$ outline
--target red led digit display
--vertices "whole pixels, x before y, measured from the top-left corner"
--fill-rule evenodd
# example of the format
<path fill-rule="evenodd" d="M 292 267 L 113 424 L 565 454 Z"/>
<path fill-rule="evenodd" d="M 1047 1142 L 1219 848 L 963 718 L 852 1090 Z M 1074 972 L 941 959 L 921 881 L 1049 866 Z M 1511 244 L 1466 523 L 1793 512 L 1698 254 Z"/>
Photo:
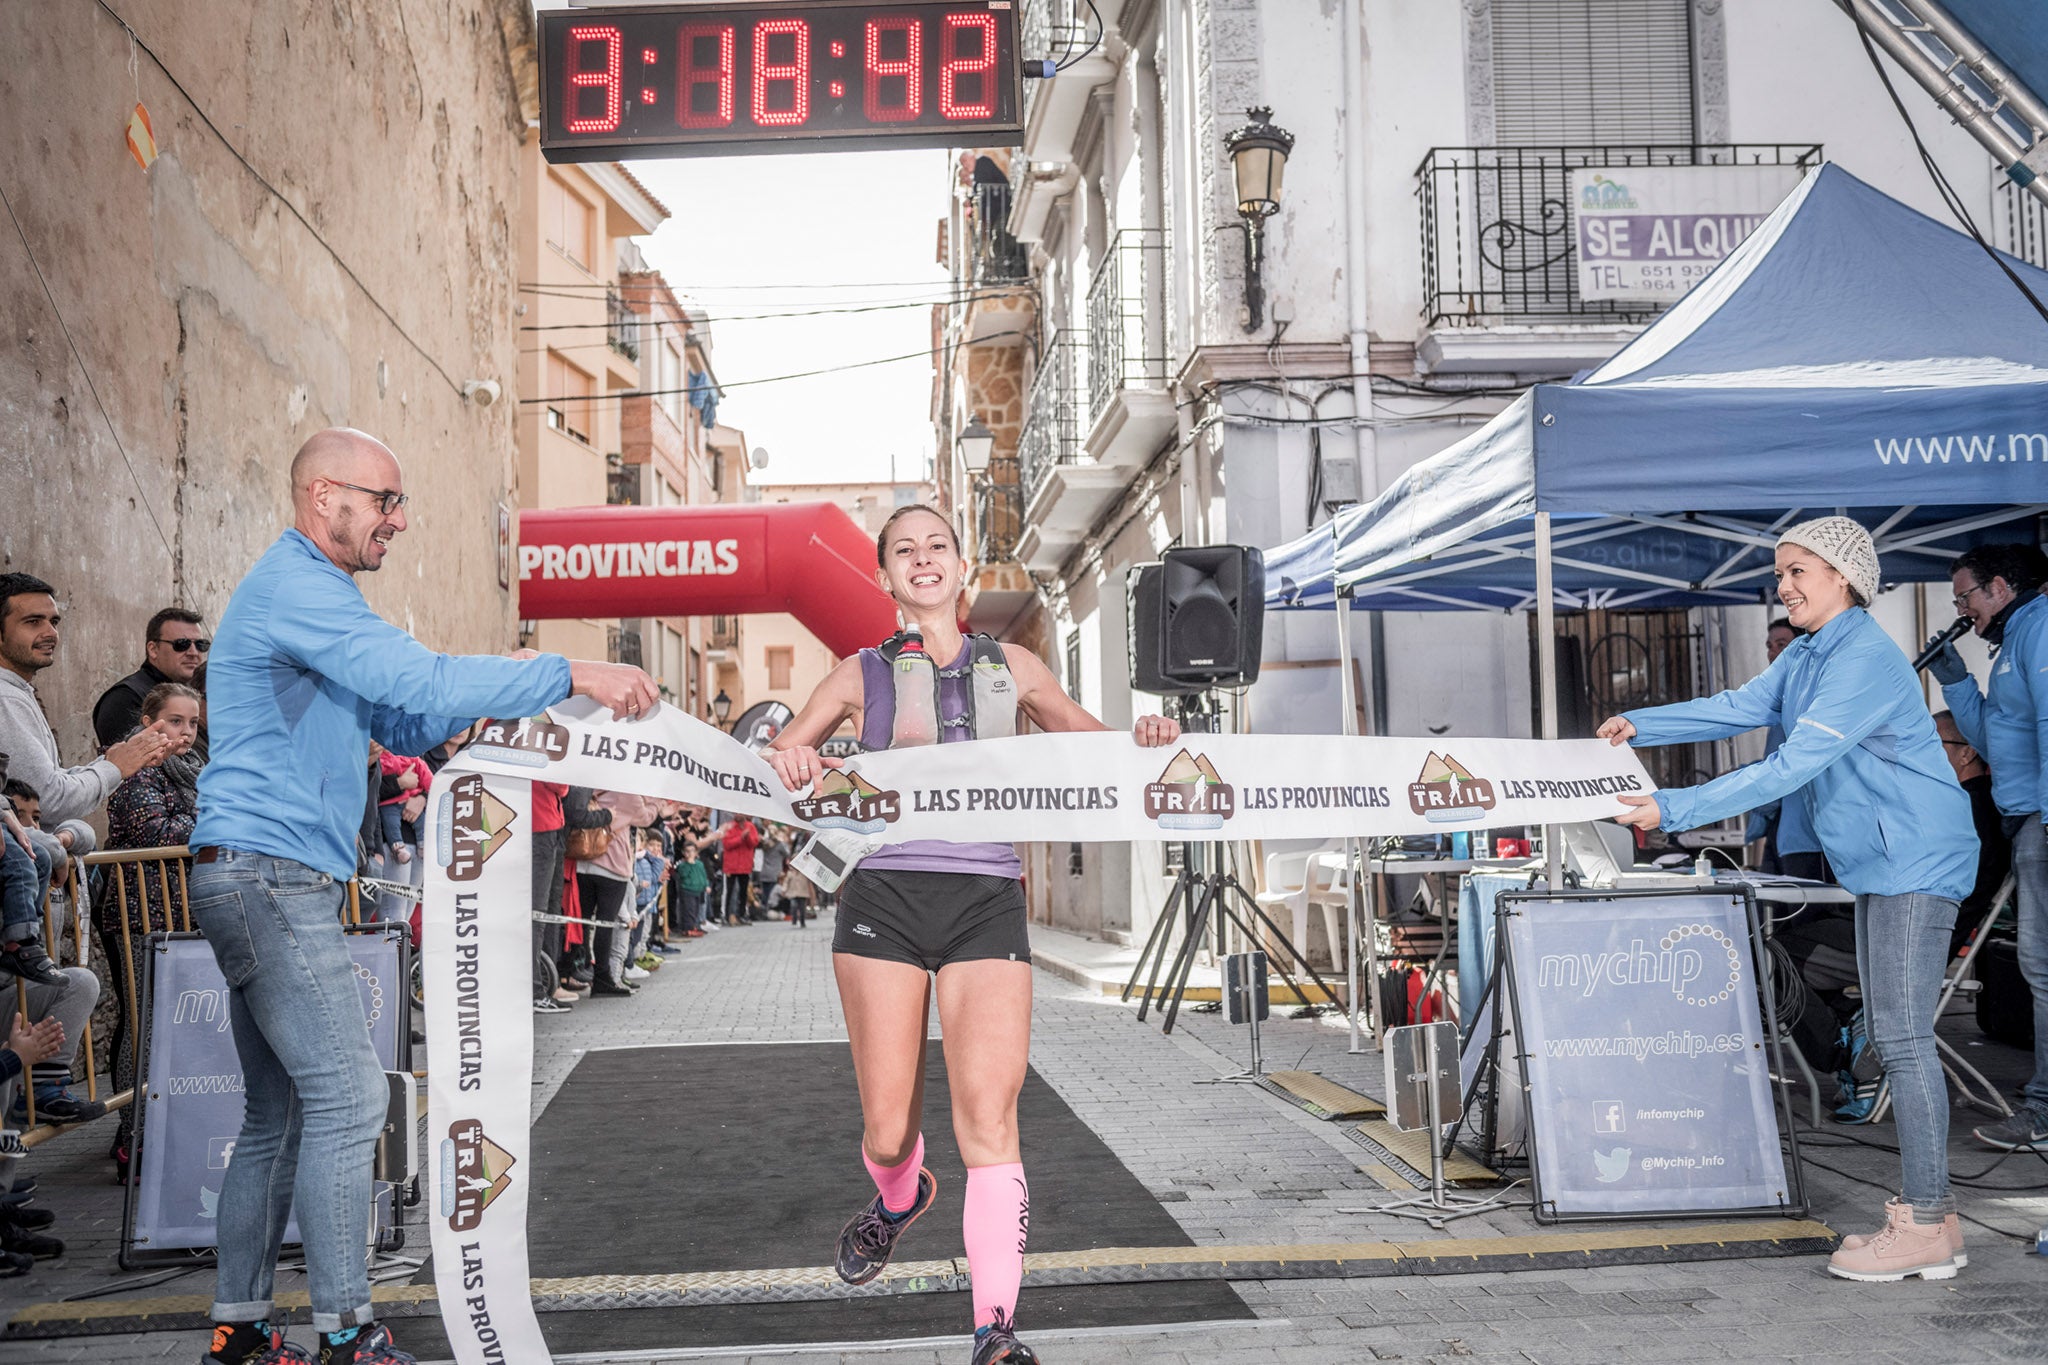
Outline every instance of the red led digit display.
<path fill-rule="evenodd" d="M 622 112 L 622 34 L 616 26 L 578 25 L 568 29 L 569 55 L 565 96 L 567 108 L 566 130 L 573 134 L 610 133 L 619 128 Z M 594 92 L 601 97 L 594 102 L 587 97 Z"/>
<path fill-rule="evenodd" d="M 898 123 L 916 120 L 921 110 L 921 23 L 917 17 L 900 15 L 869 21 L 865 24 L 865 89 L 864 112 L 871 123 Z M 897 54 L 885 57 L 885 50 Z"/>
<path fill-rule="evenodd" d="M 586 11 L 541 11 L 542 149 L 551 161 L 813 149 L 824 145 L 965 146 L 1014 145 L 1021 141 L 1022 103 L 1015 7 L 998 0 L 801 0 L 785 4 L 756 2 L 745 4 L 670 3 L 606 8 L 599 23 Z"/>
<path fill-rule="evenodd" d="M 685 130 L 730 127 L 735 113 L 735 30 L 731 25 L 684 23 L 677 31 L 678 74 L 674 121 Z"/>

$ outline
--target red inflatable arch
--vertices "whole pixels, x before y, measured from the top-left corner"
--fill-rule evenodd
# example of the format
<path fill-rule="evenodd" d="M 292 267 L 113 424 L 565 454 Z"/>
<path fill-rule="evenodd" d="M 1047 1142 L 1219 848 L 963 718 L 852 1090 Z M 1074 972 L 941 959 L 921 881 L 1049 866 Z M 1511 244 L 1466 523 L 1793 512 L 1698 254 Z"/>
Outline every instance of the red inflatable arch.
<path fill-rule="evenodd" d="M 723 615 L 786 612 L 793 615 L 834 652 L 844 657 L 883 640 L 897 628 L 894 602 L 875 584 L 874 542 L 837 504 L 822 502 L 675 507 L 596 507 L 523 511 L 520 517 L 519 615 L 526 619 Z"/>

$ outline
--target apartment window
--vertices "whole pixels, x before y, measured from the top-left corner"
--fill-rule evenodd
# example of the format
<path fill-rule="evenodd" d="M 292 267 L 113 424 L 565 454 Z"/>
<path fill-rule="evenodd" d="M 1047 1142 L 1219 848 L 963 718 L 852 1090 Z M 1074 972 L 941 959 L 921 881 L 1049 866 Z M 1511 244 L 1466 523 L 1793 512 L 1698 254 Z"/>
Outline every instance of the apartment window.
<path fill-rule="evenodd" d="M 771 692 L 786 692 L 791 688 L 794 659 L 793 647 L 768 647 L 765 652 L 769 678 L 768 687 Z"/>
<path fill-rule="evenodd" d="M 592 377 L 553 351 L 548 351 L 543 384 L 548 402 L 546 408 L 547 424 L 584 445 L 590 444 L 590 431 L 593 425 L 594 387 Z"/>
<path fill-rule="evenodd" d="M 664 409 L 679 428 L 684 425 L 684 372 L 682 356 L 674 342 L 668 339 L 660 348 L 658 386 L 662 393 L 661 402 Z"/>
<path fill-rule="evenodd" d="M 1641 144 L 1690 145 L 1694 140 L 1694 103 L 1690 0 L 1491 0 L 1492 64 L 1496 138 L 1501 145 L 1539 146 Z"/>
<path fill-rule="evenodd" d="M 1065 649 L 1066 692 L 1078 704 L 1082 703 L 1081 690 L 1081 641 L 1079 632 L 1075 631 L 1069 634 Z"/>
<path fill-rule="evenodd" d="M 546 178 L 543 209 L 543 224 L 547 241 L 575 264 L 588 271 L 594 258 L 595 224 L 595 209 L 551 171 Z"/>

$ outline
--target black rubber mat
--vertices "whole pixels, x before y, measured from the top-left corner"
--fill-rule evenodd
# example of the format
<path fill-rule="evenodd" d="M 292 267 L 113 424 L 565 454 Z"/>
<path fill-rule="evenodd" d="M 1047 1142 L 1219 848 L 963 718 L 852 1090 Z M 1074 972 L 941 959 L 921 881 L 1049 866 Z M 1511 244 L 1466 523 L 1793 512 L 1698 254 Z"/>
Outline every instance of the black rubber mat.
<path fill-rule="evenodd" d="M 842 1043 L 639 1048 L 592 1052 L 580 1061 L 535 1125 L 529 1238 L 532 1274 L 546 1277 L 829 1266 L 838 1230 L 873 1192 L 859 1152 L 861 1125 L 848 1048 Z M 873 1340 L 968 1333 L 972 1322 L 966 1293 L 848 1300 L 542 1314 L 543 1330 L 555 1352 Z M 1020 1099 L 1020 1127 L 1032 1201 L 1032 1252 L 1115 1246 L 1187 1246 L 1192 1241 L 1114 1154 L 1033 1070 Z M 1252 1316 L 1226 1282 L 1182 1281 L 1027 1289 L 1019 1303 L 1019 1329 L 1055 1329 L 1248 1318 Z M 904 1261 L 964 1256 L 959 1216 L 965 1171 L 950 1131 L 949 1093 L 937 1040 L 928 1051 L 925 1109 L 926 1164 L 939 1182 L 938 1201 L 898 1248 Z M 404 1348 L 428 1360 L 449 1355 L 437 1318 L 394 1323 Z"/>

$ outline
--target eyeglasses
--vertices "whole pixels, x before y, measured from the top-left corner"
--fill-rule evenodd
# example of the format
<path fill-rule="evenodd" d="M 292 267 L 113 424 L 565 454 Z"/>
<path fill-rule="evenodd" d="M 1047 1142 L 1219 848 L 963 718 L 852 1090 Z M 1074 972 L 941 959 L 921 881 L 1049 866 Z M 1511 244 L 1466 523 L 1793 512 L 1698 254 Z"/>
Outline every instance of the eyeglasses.
<path fill-rule="evenodd" d="M 167 639 L 159 638 L 156 643 L 165 644 L 175 652 L 182 654 L 191 649 L 203 654 L 210 650 L 211 640 L 206 637 L 184 637 L 175 639 Z"/>
<path fill-rule="evenodd" d="M 378 499 L 381 513 L 387 517 L 409 502 L 409 495 L 395 491 L 373 489 L 337 480 L 328 480 L 337 486 L 354 491 L 362 492 Z"/>
<path fill-rule="evenodd" d="M 1959 613 L 1966 609 L 1969 597 L 1984 590 L 1984 584 L 1975 584 L 1960 594 L 1952 597 L 1952 604 Z"/>

